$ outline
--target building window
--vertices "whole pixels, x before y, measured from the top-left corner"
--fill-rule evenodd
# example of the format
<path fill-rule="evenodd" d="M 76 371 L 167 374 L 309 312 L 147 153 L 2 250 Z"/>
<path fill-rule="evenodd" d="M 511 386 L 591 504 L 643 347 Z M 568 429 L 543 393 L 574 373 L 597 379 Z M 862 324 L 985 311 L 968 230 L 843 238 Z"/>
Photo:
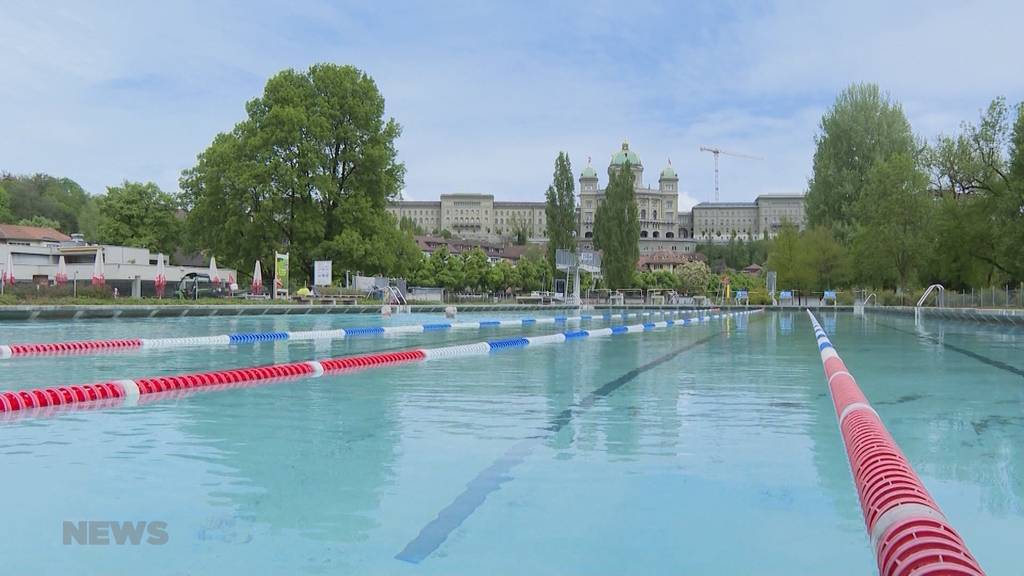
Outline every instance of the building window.
<path fill-rule="evenodd" d="M 643 238 L 647 238 L 648 236 L 648 232 L 645 230 L 640 232 L 640 237 Z"/>
<path fill-rule="evenodd" d="M 655 238 L 659 238 L 659 231 L 655 230 L 654 232 L 653 230 L 652 237 Z"/>

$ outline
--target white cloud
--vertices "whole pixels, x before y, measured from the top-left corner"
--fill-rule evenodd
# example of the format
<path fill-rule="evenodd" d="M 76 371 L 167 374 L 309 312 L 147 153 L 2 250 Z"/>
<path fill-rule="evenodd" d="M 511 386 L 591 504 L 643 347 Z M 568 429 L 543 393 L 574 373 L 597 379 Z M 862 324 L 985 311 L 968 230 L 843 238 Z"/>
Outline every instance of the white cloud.
<path fill-rule="evenodd" d="M 0 140 L 0 168 L 17 172 L 45 171 L 75 178 L 93 192 L 127 179 L 154 180 L 168 190 L 217 132 L 227 130 L 244 115 L 244 102 L 259 93 L 267 77 L 284 67 L 305 67 L 317 61 L 352 63 L 373 74 L 387 99 L 389 112 L 404 125 L 399 154 L 408 167 L 406 198 L 427 199 L 452 191 L 489 192 L 503 199 L 542 199 L 558 150 L 568 150 L 578 173 L 590 155 L 603 180 L 608 159 L 625 137 L 642 157 L 650 184 L 670 157 L 691 202 L 713 196 L 713 158 L 697 149 L 706 144 L 767 158 L 761 161 L 722 157 L 721 184 L 723 200 L 748 200 L 761 193 L 803 191 L 809 176 L 816 124 L 837 91 L 852 81 L 876 81 L 902 101 L 915 129 L 924 136 L 953 131 L 962 120 L 973 120 L 992 97 L 1002 94 L 1014 101 L 1024 98 L 1024 76 L 1015 73 L 1017 42 L 1014 28 L 1024 14 L 1020 3 L 779 3 L 764 7 L 714 2 L 683 6 L 672 3 L 635 2 L 625 11 L 617 1 L 525 8 L 518 5 L 458 4 L 399 8 L 382 4 L 339 6 L 317 2 L 297 3 L 288 8 L 210 3 L 116 4 L 99 2 L 44 9 L 32 4 L 8 5 L 0 40 L 0 103 L 5 114 L 5 138 Z"/>

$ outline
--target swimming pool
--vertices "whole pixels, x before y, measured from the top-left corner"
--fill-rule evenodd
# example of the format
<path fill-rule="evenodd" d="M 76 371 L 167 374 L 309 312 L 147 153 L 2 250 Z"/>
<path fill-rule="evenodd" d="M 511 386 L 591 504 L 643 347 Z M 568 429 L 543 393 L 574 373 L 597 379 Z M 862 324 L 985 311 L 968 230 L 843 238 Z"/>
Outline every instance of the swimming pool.
<path fill-rule="evenodd" d="M 478 574 L 748 574 L 870 574 L 876 570 L 809 322 L 802 311 L 772 313 L 436 362 L 409 364 L 231 390 L 199 392 L 129 408 L 70 411 L 51 418 L 19 418 L 0 424 L 6 534 L 0 541 L 6 573 L 101 573 L 198 574 Z M 1024 381 L 1020 331 L 966 323 L 927 321 L 917 328 L 912 318 L 820 313 L 818 317 L 861 386 L 947 516 L 991 575 L 1020 573 L 1014 547 L 1024 536 Z M 163 349 L 84 356 L 35 357 L 1 360 L 4 390 L 307 360 L 381 350 L 445 345 L 558 331 L 550 324 L 327 341 L 271 342 L 216 348 Z M 250 331 L 316 330 L 382 323 L 380 317 L 285 316 L 6 324 L 4 343 L 124 337 L 179 337 Z M 168 541 L 161 545 L 64 545 L 63 521 L 166 521 Z M 403 315 L 384 321 L 395 325 L 442 321 L 437 315 Z"/>

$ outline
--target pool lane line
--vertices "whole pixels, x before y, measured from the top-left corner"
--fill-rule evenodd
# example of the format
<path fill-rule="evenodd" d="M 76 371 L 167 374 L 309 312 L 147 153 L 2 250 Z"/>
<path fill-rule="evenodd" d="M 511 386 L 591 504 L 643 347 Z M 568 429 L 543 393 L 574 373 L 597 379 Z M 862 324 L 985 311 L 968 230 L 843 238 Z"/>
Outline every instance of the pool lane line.
<path fill-rule="evenodd" d="M 490 319 L 471 322 L 437 322 L 420 324 L 389 326 L 370 326 L 328 330 L 244 332 L 209 336 L 163 338 L 144 338 L 110 339 L 0 345 L 0 359 L 64 355 L 88 355 L 102 353 L 156 349 L 202 347 L 212 347 L 282 341 L 330 341 L 361 336 L 375 336 L 466 329 L 503 328 L 550 324 L 554 325 L 596 320 L 610 321 L 614 319 L 657 315 L 677 317 L 681 314 L 699 312 L 695 309 L 673 309 L 650 312 L 590 314 L 581 314 L 576 316 L 528 317 L 505 320 Z"/>
<path fill-rule="evenodd" d="M 722 330 L 713 334 L 669 352 L 604 383 L 589 394 L 574 407 L 567 408 L 553 418 L 544 435 L 532 436 L 517 442 L 486 468 L 482 470 L 467 484 L 465 489 L 431 521 L 423 527 L 415 538 L 408 543 L 394 558 L 398 560 L 414 564 L 420 563 L 436 551 L 459 526 L 482 505 L 490 494 L 500 489 L 501 485 L 513 479 L 509 472 L 528 457 L 535 448 L 570 424 L 574 416 L 592 407 L 597 401 L 610 395 L 642 374 L 726 334 Z"/>
<path fill-rule="evenodd" d="M 985 574 L 960 536 L 952 527 L 869 402 L 814 315 L 807 309 L 813 327 L 821 362 L 825 373 L 837 420 L 880 576 L 908 576 L 912 574 L 953 574 L 963 576 L 980 576 Z"/>
<path fill-rule="evenodd" d="M 876 321 L 877 324 L 886 328 L 899 332 L 927 340 L 940 345 L 950 350 L 996 368 L 1019 376 L 1024 377 L 1024 370 L 1023 370 L 1012 365 L 959 346 L 945 342 L 944 340 L 933 336 L 921 334 L 920 333 L 899 328 L 888 324 Z"/>
<path fill-rule="evenodd" d="M 318 378 L 324 374 L 354 369 L 485 354 L 528 346 L 560 343 L 581 338 L 608 336 L 641 332 L 670 326 L 706 323 L 713 319 L 742 315 L 763 311 L 757 310 L 706 315 L 696 318 L 686 318 L 677 323 L 672 319 L 635 325 L 609 327 L 593 330 L 581 330 L 537 336 L 521 337 L 426 349 L 418 348 L 392 352 L 379 352 L 360 355 L 187 374 L 134 379 L 112 380 L 95 384 L 30 389 L 0 393 L 0 413 L 121 398 L 126 406 L 136 404 L 140 396 L 174 390 L 202 388 L 218 385 L 296 377 Z"/>

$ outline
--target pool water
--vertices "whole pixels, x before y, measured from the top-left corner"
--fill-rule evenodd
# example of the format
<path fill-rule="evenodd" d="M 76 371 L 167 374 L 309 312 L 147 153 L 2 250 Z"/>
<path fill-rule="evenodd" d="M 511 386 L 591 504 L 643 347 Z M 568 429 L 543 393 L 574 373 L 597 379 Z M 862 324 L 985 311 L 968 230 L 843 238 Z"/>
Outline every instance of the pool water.
<path fill-rule="evenodd" d="M 48 418 L 20 418 L 0 423 L 0 482 L 5 529 L 0 541 L 3 574 L 658 574 L 874 574 L 875 566 L 810 324 L 804 312 L 765 314 L 427 363 L 416 363 L 245 388 L 194 393 L 134 407 L 70 411 Z M 818 317 L 861 387 L 948 517 L 989 574 L 1023 574 L 1016 549 L 1024 539 L 1024 333 L 1007 328 L 927 320 L 918 328 L 910 317 L 821 313 Z M 298 361 L 379 350 L 441 345 L 556 332 L 551 325 L 425 333 L 327 342 L 272 342 L 205 349 L 176 349 L 1 360 L 2 390 Z M 379 317 L 315 316 L 8 323 L 3 343 L 99 338 L 216 335 L 235 331 L 298 330 L 440 321 L 437 315 L 402 315 L 383 321 Z M 64 545 L 61 535 L 64 520 L 166 521 L 168 540 L 164 545 Z"/>

